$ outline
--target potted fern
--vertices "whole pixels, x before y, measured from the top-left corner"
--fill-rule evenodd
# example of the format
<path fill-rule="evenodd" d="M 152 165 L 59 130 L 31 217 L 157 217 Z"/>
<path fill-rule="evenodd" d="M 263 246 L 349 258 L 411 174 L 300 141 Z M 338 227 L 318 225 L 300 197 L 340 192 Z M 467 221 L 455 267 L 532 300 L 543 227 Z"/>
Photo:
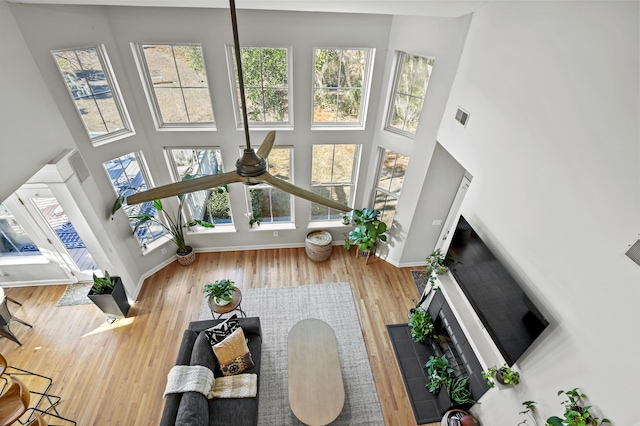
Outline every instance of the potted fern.
<path fill-rule="evenodd" d="M 89 292 L 88 297 L 92 302 L 106 314 L 109 322 L 126 317 L 130 307 L 122 281 L 119 276 L 112 276 L 105 270 L 103 277 L 98 277 L 94 272 L 93 277 L 93 284 Z"/>

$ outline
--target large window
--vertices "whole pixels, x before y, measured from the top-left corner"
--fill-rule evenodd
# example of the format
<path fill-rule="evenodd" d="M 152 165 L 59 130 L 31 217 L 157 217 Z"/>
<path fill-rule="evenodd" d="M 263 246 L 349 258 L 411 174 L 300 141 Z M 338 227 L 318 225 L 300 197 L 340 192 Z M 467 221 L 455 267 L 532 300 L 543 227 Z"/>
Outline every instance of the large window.
<path fill-rule="evenodd" d="M 320 145 L 313 145 L 312 158 L 311 188 L 313 192 L 338 202 L 352 207 L 353 202 L 355 181 L 359 161 L 360 145 L 350 144 L 324 144 Z M 312 203 L 311 210 L 311 220 L 339 220 L 344 213 L 316 203 Z"/>
<path fill-rule="evenodd" d="M 0 257 L 41 255 L 37 247 L 26 233 L 22 226 L 16 220 L 6 206 L 0 203 Z"/>
<path fill-rule="evenodd" d="M 133 129 L 109 63 L 105 48 L 100 46 L 74 50 L 62 50 L 52 52 L 54 58 L 88 134 L 95 146 L 125 137 L 133 133 Z"/>
<path fill-rule="evenodd" d="M 404 181 L 404 178 L 409 160 L 409 157 L 385 149 L 381 156 L 375 193 L 374 210 L 381 210 L 381 220 L 390 228 L 392 224 L 398 201 Z"/>
<path fill-rule="evenodd" d="M 434 63 L 434 58 L 414 56 L 400 51 L 398 58 L 392 99 L 385 129 L 411 137 L 416 133 Z"/>
<path fill-rule="evenodd" d="M 250 127 L 293 126 L 292 114 L 289 59 L 290 53 L 288 48 L 249 47 L 240 47 L 245 93 L 247 100 L 247 114 Z M 233 100 L 236 113 L 236 120 L 238 128 L 242 126 L 241 99 L 239 91 L 239 83 L 234 50 L 233 46 L 227 46 L 228 62 L 233 65 L 233 71 L 232 86 L 236 88 L 233 92 Z"/>
<path fill-rule="evenodd" d="M 288 193 L 272 187 L 266 184 L 260 184 L 248 187 L 250 208 L 253 220 L 259 220 L 261 224 L 293 222 L 293 217 L 292 196 Z M 269 173 L 276 177 L 292 183 L 292 155 L 293 149 L 289 147 L 274 147 L 270 153 L 268 159 L 268 167 Z"/>
<path fill-rule="evenodd" d="M 181 148 L 183 149 L 167 149 L 175 178 L 177 181 L 198 177 L 223 173 L 221 153 L 219 148 L 211 149 Z M 185 201 L 184 205 L 188 212 L 191 220 L 202 220 L 217 225 L 232 223 L 232 219 L 226 186 L 190 193 Z"/>
<path fill-rule="evenodd" d="M 364 127 L 367 101 L 372 65 L 373 49 L 315 49 L 314 61 L 313 126 L 334 125 Z"/>
<path fill-rule="evenodd" d="M 139 70 L 144 80 L 147 97 L 150 104 L 155 124 L 158 129 L 169 130 L 201 130 L 205 128 L 214 129 L 214 118 L 203 55 L 202 48 L 199 44 L 178 45 L 158 44 L 133 45 L 137 49 Z"/>
<path fill-rule="evenodd" d="M 132 194 L 146 190 L 148 188 L 145 176 L 146 174 L 141 161 L 140 154 L 130 153 L 117 158 L 103 163 L 105 169 L 116 192 L 117 196 L 124 194 L 128 196 Z M 146 249 L 148 244 L 161 236 L 165 233 L 164 229 L 158 224 L 153 221 L 147 221 L 137 229 L 135 235 L 140 244 L 141 248 Z M 124 211 L 128 217 L 144 215 L 153 215 L 160 221 L 159 213 L 155 208 L 152 200 L 141 204 L 123 206 Z M 130 219 L 132 229 L 134 229 L 137 219 Z"/>

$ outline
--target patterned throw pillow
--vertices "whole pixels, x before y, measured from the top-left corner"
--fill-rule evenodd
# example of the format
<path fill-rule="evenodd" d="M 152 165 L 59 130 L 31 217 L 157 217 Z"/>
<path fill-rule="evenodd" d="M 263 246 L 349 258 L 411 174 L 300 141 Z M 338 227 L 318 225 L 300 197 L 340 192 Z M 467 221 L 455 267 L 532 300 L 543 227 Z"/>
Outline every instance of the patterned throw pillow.
<path fill-rule="evenodd" d="M 236 330 L 239 328 L 239 324 L 238 319 L 236 314 L 234 314 L 222 322 L 204 331 L 205 335 L 209 341 L 212 347 L 216 344 L 222 341 Z"/>
<path fill-rule="evenodd" d="M 254 366 L 250 351 L 249 351 L 242 328 L 239 328 L 221 342 L 214 345 L 213 350 L 218 360 L 222 372 L 224 376 L 229 376 L 238 374 Z"/>

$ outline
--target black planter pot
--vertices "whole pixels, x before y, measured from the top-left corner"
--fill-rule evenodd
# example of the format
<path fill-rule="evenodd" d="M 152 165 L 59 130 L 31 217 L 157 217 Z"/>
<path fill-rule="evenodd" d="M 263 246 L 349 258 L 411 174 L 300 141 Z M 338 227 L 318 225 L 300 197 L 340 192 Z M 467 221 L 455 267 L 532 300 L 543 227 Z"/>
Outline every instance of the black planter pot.
<path fill-rule="evenodd" d="M 90 292 L 88 296 L 91 301 L 106 314 L 109 320 L 113 320 L 125 318 L 127 315 L 130 307 L 122 281 L 120 277 L 116 276 L 110 277 L 115 281 L 115 285 L 111 294 L 92 294 Z"/>

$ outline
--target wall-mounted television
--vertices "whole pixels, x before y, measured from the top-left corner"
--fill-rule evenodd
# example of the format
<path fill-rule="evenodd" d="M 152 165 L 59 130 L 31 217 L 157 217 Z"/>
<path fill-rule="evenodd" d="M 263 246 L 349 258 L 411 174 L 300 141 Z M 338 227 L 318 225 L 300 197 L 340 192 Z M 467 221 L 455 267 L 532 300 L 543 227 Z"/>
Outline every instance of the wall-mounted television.
<path fill-rule="evenodd" d="M 450 247 L 447 254 L 452 262 L 449 267 L 451 272 L 494 342 L 505 359 L 508 365 L 513 365 L 518 359 L 549 324 L 548 322 L 523 291 L 518 283 L 484 243 L 465 218 L 461 216 L 452 238 Z"/>

